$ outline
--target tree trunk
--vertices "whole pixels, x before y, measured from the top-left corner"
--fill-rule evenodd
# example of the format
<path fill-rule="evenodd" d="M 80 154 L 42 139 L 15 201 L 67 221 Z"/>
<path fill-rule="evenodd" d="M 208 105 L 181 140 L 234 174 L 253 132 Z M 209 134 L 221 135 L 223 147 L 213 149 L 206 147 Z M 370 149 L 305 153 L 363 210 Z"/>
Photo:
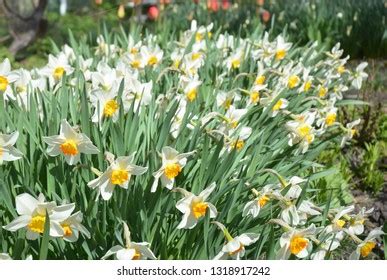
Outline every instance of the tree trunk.
<path fill-rule="evenodd" d="M 48 0 L 0 0 L 0 7 L 7 19 L 9 32 L 13 39 L 13 41 L 8 50 L 14 55 L 20 50 L 28 46 L 45 28 L 46 23 L 43 19 L 43 15 L 47 5 Z"/>

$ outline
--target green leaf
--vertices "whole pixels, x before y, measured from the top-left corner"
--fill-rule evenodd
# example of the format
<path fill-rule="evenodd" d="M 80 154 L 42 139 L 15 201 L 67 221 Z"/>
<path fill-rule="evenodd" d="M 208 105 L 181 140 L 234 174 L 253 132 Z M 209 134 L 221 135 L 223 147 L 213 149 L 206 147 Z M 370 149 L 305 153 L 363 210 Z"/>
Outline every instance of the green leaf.
<path fill-rule="evenodd" d="M 46 260 L 47 258 L 48 252 L 48 248 L 50 236 L 50 220 L 47 209 L 46 211 L 45 220 L 43 236 L 42 238 L 39 256 L 40 261 L 41 260 Z"/>

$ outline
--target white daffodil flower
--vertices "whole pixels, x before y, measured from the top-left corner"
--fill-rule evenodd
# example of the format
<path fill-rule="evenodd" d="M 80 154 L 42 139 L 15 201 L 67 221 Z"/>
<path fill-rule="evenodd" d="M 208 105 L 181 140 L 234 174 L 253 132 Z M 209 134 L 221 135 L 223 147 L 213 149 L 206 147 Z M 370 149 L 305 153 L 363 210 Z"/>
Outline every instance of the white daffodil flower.
<path fill-rule="evenodd" d="M 135 54 L 139 53 L 142 45 L 142 41 L 141 40 L 136 42 L 132 35 L 129 34 L 128 38 L 128 42 L 127 51 L 130 53 Z"/>
<path fill-rule="evenodd" d="M 243 47 L 239 47 L 236 51 L 229 56 L 224 62 L 225 67 L 230 71 L 230 70 L 234 70 L 240 68 L 244 58 L 244 51 L 245 51 Z"/>
<path fill-rule="evenodd" d="M 99 90 L 103 92 L 103 93 L 116 92 L 118 91 L 118 88 L 122 79 L 122 77 L 119 78 L 115 69 L 111 68 L 106 62 L 100 61 L 97 66 L 96 72 L 91 72 L 92 89 L 95 90 Z"/>
<path fill-rule="evenodd" d="M 185 49 L 181 48 L 177 48 L 171 53 L 170 57 L 172 61 L 172 66 L 175 69 L 179 69 L 183 58 L 184 57 Z"/>
<path fill-rule="evenodd" d="M 122 100 L 125 112 L 128 112 L 131 107 L 134 101 L 134 111 L 136 112 L 139 106 L 145 106 L 150 104 L 152 99 L 152 93 L 153 82 L 151 81 L 147 83 L 142 83 L 136 79 L 126 79 L 125 82 L 125 92 L 123 93 Z"/>
<path fill-rule="evenodd" d="M 79 211 L 70 216 L 60 223 L 61 226 L 64 232 L 63 237 L 63 239 L 69 242 L 75 242 L 78 240 L 79 236 L 79 232 L 80 232 L 88 238 L 90 238 L 90 234 L 89 232 L 81 223 L 83 219 L 83 214 Z"/>
<path fill-rule="evenodd" d="M 315 135 L 315 130 L 313 126 L 312 126 L 314 122 L 316 113 L 306 112 L 296 117 L 296 120 L 292 121 L 288 121 L 285 126 L 289 132 L 288 136 L 289 140 L 288 145 L 291 146 L 298 144 L 299 146 L 298 152 L 305 153 L 308 149 L 310 144 L 314 141 Z"/>
<path fill-rule="evenodd" d="M 331 234 L 327 237 L 319 235 L 320 240 L 322 237 L 324 240 L 323 242 L 319 243 L 318 247 L 316 249 L 311 255 L 311 259 L 316 260 L 324 260 L 327 253 L 335 250 L 339 247 L 340 247 L 341 238 L 340 237 L 338 238 L 336 234 Z"/>
<path fill-rule="evenodd" d="M 249 138 L 252 133 L 252 128 L 242 126 L 244 127 L 228 130 L 228 135 L 226 135 L 225 140 L 225 148 L 226 148 L 228 152 L 230 152 L 235 149 L 239 151 L 243 149 L 245 145 L 245 141 Z M 223 150 L 222 153 L 223 155 Z"/>
<path fill-rule="evenodd" d="M 299 177 L 295 176 L 286 182 L 285 186 L 290 187 L 285 195 L 281 195 L 281 189 L 277 189 L 273 191 L 272 196 L 276 199 L 280 201 L 280 206 L 282 209 L 280 216 L 283 221 L 288 224 L 295 226 L 300 224 L 301 220 L 300 214 L 296 206 L 296 201 L 302 192 L 302 188 L 298 185 L 306 180 Z"/>
<path fill-rule="evenodd" d="M 50 231 L 49 233 L 51 237 L 62 237 L 65 233 L 60 223 L 67 219 L 75 208 L 75 204 L 70 204 L 57 206 L 55 202 L 45 202 L 44 194 L 39 194 L 38 200 L 26 192 L 17 196 L 15 200 L 16 202 L 16 211 L 20 216 L 15 219 L 9 224 L 2 227 L 5 229 L 12 232 L 23 228 L 27 229 L 26 238 L 30 240 L 36 240 L 44 231 L 46 219 L 46 213 L 48 214 L 50 223 L 49 226 Z"/>
<path fill-rule="evenodd" d="M 261 85 L 255 84 L 250 90 L 248 93 L 250 98 L 249 98 L 247 102 L 247 106 L 254 105 L 258 104 L 260 102 L 261 96 L 261 92 L 266 89 L 267 85 Z"/>
<path fill-rule="evenodd" d="M 343 98 L 343 94 L 344 92 L 349 90 L 350 89 L 346 86 L 342 84 L 337 84 L 339 85 L 334 86 L 332 91 L 331 91 L 329 95 L 331 100 L 332 99 L 334 98 L 338 100 L 342 100 Z"/>
<path fill-rule="evenodd" d="M 11 84 L 18 78 L 11 71 L 11 66 L 8 58 L 5 58 L 1 64 L 0 62 L 0 94 L 4 95 L 4 100 L 15 99 L 11 86 Z"/>
<path fill-rule="evenodd" d="M 178 210 L 184 214 L 182 220 L 177 227 L 179 229 L 190 229 L 194 228 L 197 224 L 199 219 L 205 216 L 208 208 L 210 218 L 215 218 L 217 215 L 217 211 L 216 207 L 212 204 L 206 201 L 210 194 L 212 193 L 217 184 L 213 183 L 205 189 L 197 196 L 192 193 L 180 188 L 176 188 L 175 191 L 180 191 L 185 197 L 177 202 L 176 207 Z"/>
<path fill-rule="evenodd" d="M 252 189 L 253 192 L 256 197 L 254 200 L 248 202 L 245 206 L 242 213 L 242 217 L 245 217 L 250 215 L 254 218 L 258 217 L 260 211 L 271 199 L 272 191 L 273 193 L 272 185 L 267 185 L 263 187 L 261 191 L 258 191 L 254 189 Z"/>
<path fill-rule="evenodd" d="M 302 80 L 302 84 L 298 90 L 298 93 L 308 92 L 312 86 L 313 78 L 310 74 L 311 69 L 309 68 L 305 68 L 303 69 Z"/>
<path fill-rule="evenodd" d="M 187 55 L 183 57 L 183 60 L 181 64 L 180 69 L 184 74 L 184 76 L 182 76 L 182 78 L 187 80 L 198 79 L 198 70 L 202 65 L 202 60 L 200 59 L 192 59 L 192 56 L 187 56 Z"/>
<path fill-rule="evenodd" d="M 280 248 L 277 253 L 276 258 L 285 260 L 289 258 L 292 254 L 299 258 L 306 258 L 311 253 L 313 246 L 309 238 L 313 238 L 316 233 L 316 227 L 313 223 L 308 227 L 304 229 L 299 229 L 293 228 L 283 221 L 275 219 L 271 222 L 276 223 L 283 227 L 287 231 L 282 234 L 280 240 Z"/>
<path fill-rule="evenodd" d="M 231 130 L 236 129 L 239 124 L 240 119 L 246 114 L 248 110 L 246 109 L 236 109 L 235 107 L 231 105 L 224 116 L 223 119 L 222 127 L 219 129 L 223 132 L 227 134 L 228 134 L 228 131 Z"/>
<path fill-rule="evenodd" d="M 347 124 L 346 123 L 345 133 L 341 141 L 341 147 L 344 147 L 348 141 L 352 139 L 355 135 L 357 132 L 357 131 L 354 127 L 360 124 L 361 119 L 359 119 Z"/>
<path fill-rule="evenodd" d="M 116 45 L 112 44 L 107 44 L 104 37 L 101 35 L 99 35 L 96 40 L 98 45 L 96 51 L 95 50 L 95 55 L 99 55 L 103 56 L 103 58 L 107 57 L 114 58 L 118 49 L 118 48 Z"/>
<path fill-rule="evenodd" d="M 182 76 L 180 80 L 180 85 L 187 100 L 187 101 L 192 102 L 197 98 L 199 87 L 202 83 L 202 81 L 200 81 L 198 76 L 189 77 L 185 76 Z"/>
<path fill-rule="evenodd" d="M 292 45 L 291 43 L 287 43 L 281 35 L 279 35 L 276 40 L 276 44 L 274 52 L 275 52 L 275 60 L 279 61 L 284 59 L 290 49 Z"/>
<path fill-rule="evenodd" d="M 144 65 L 148 65 L 149 66 L 154 67 L 160 64 L 163 57 L 163 53 L 164 53 L 160 48 L 159 46 L 153 47 L 155 48 L 150 48 L 147 46 L 142 46 L 140 50 L 140 52 L 143 62 Z"/>
<path fill-rule="evenodd" d="M 123 189 L 127 189 L 132 175 L 138 176 L 143 174 L 149 169 L 146 167 L 141 167 L 133 164 L 134 158 L 134 153 L 133 155 L 120 157 L 114 160 L 114 156 L 112 156 L 110 165 L 106 171 L 97 178 L 89 182 L 88 186 L 92 188 L 98 188 L 101 195 L 104 200 L 109 200 L 112 196 L 114 190 L 117 185 Z"/>
<path fill-rule="evenodd" d="M 374 208 L 372 208 L 368 210 L 367 211 L 365 207 L 362 207 L 358 213 L 354 215 L 350 215 L 350 219 L 348 225 L 348 230 L 351 234 L 355 235 L 359 235 L 363 234 L 364 230 L 364 224 L 367 218 L 374 210 Z"/>
<path fill-rule="evenodd" d="M 75 70 L 71 67 L 65 54 L 63 53 L 58 53 L 60 54 L 56 57 L 52 55 L 49 55 L 48 60 L 48 64 L 41 70 L 42 74 L 46 76 L 49 80 L 51 87 L 59 82 L 60 82 L 64 74 L 69 75 Z"/>
<path fill-rule="evenodd" d="M 221 91 L 217 93 L 216 98 L 216 102 L 218 107 L 222 107 L 228 110 L 233 103 L 241 100 L 241 99 L 240 95 L 235 93 L 235 91 L 231 91 L 225 92 L 226 91 Z"/>
<path fill-rule="evenodd" d="M 117 122 L 119 115 L 119 110 L 120 106 L 117 100 L 118 98 L 116 90 L 111 90 L 107 92 L 104 92 L 100 90 L 96 90 L 91 93 L 90 98 L 91 103 L 94 108 L 94 113 L 92 117 L 92 122 L 101 124 L 103 120 L 111 118 L 113 122 Z"/>
<path fill-rule="evenodd" d="M 285 109 L 288 105 L 288 100 L 284 98 L 279 98 L 281 99 L 278 99 L 271 109 L 270 113 L 268 114 L 272 117 L 278 116 L 276 115 L 281 111 L 279 110 Z M 267 110 L 270 106 L 271 104 L 277 96 L 278 95 L 272 95 L 270 96 L 269 96 L 261 98 L 261 103 L 264 107 L 264 110 Z"/>
<path fill-rule="evenodd" d="M 250 245 L 254 243 L 259 239 L 260 235 L 255 233 L 245 233 L 240 235 L 236 237 L 232 237 L 227 230 L 224 225 L 218 222 L 212 222 L 215 224 L 221 229 L 225 236 L 227 240 L 227 244 L 223 246 L 221 251 L 214 258 L 214 260 L 223 260 L 230 259 L 239 260 L 244 257 L 246 252 L 245 247 Z"/>
<path fill-rule="evenodd" d="M 290 89 L 294 89 L 296 88 L 300 85 L 301 81 L 301 80 L 299 76 L 303 70 L 303 68 L 301 64 L 299 64 L 294 67 L 293 68 L 293 63 L 289 63 L 284 67 L 282 71 L 283 75 L 281 78 L 281 83 L 285 86 Z"/>
<path fill-rule="evenodd" d="M 362 81 L 368 78 L 368 74 L 364 72 L 364 70 L 368 65 L 368 63 L 367 62 L 363 62 L 357 66 L 354 74 L 353 75 L 352 86 L 356 89 L 360 90 L 362 86 Z"/>
<path fill-rule="evenodd" d="M 305 225 L 310 215 L 311 216 L 317 216 L 321 215 L 322 211 L 322 210 L 309 200 L 303 200 L 297 209 L 299 217 L 299 225 Z"/>
<path fill-rule="evenodd" d="M 30 96 L 29 95 L 33 87 L 31 83 L 32 78 L 30 72 L 24 69 L 20 69 L 14 72 L 16 78 L 15 79 L 14 84 L 16 91 L 15 93 L 17 102 L 20 107 L 26 110 L 29 110 L 29 106 L 28 102 Z"/>
<path fill-rule="evenodd" d="M 318 127 L 318 131 L 317 129 L 315 133 L 320 135 L 324 133 L 328 127 L 330 127 L 336 124 L 338 124 L 336 121 L 338 108 L 334 107 L 334 104 L 335 100 L 332 101 L 334 102 L 329 103 L 327 107 L 322 108 L 319 112 L 319 116 L 316 122 L 316 126 Z"/>
<path fill-rule="evenodd" d="M 105 259 L 114 254 L 118 260 L 144 260 L 148 259 L 155 260 L 156 258 L 152 251 L 149 248 L 150 243 L 144 242 L 139 243 L 131 241 L 130 232 L 127 224 L 123 221 L 124 227 L 124 237 L 126 242 L 125 247 L 118 245 L 112 247 L 101 259 Z"/>
<path fill-rule="evenodd" d="M 358 260 L 360 257 L 365 258 L 369 255 L 376 246 L 377 245 L 377 241 L 381 236 L 385 234 L 381 227 L 379 227 L 370 231 L 370 232 L 366 238 L 362 241 L 361 240 L 356 249 L 350 256 L 349 259 L 352 260 Z"/>
<path fill-rule="evenodd" d="M 89 138 L 85 134 L 76 132 L 70 125 L 66 120 L 61 120 L 60 134 L 55 136 L 43 137 L 43 141 L 48 144 L 47 153 L 51 156 L 57 156 L 61 154 L 65 157 L 66 162 L 70 165 L 76 165 L 80 160 L 80 153 L 89 154 L 96 154 L 100 152 L 97 147 L 93 145 Z"/>
<path fill-rule="evenodd" d="M 17 149 L 14 146 L 19 136 L 19 133 L 20 132 L 16 131 L 11 134 L 4 134 L 0 133 L 0 166 L 5 161 L 14 161 L 22 158 L 23 154 Z"/>
<path fill-rule="evenodd" d="M 168 146 L 162 148 L 161 159 L 162 157 L 162 165 L 160 169 L 153 174 L 154 178 L 155 178 L 150 192 L 155 192 L 157 189 L 159 180 L 161 180 L 162 185 L 170 190 L 173 188 L 175 179 L 179 174 L 182 170 L 182 169 L 186 164 L 187 158 L 195 153 L 195 151 L 184 153 L 179 154 L 176 150 Z"/>
<path fill-rule="evenodd" d="M 235 40 L 233 35 L 225 34 L 220 34 L 218 37 L 216 44 L 216 48 L 222 51 L 224 58 L 228 52 L 233 49 L 235 44 Z"/>
<path fill-rule="evenodd" d="M 351 206 L 343 207 L 337 209 L 337 212 L 333 219 L 332 218 L 331 224 L 326 227 L 325 230 L 328 233 L 332 232 L 336 232 L 339 233 L 343 231 L 346 224 L 347 223 L 344 218 L 346 215 L 354 211 L 354 205 L 349 205 Z"/>

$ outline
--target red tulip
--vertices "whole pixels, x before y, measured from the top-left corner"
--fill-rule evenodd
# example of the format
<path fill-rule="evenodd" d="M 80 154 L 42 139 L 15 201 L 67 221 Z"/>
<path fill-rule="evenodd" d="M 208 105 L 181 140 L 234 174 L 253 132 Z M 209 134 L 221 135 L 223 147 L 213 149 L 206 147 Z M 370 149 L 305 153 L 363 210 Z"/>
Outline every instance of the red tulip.
<path fill-rule="evenodd" d="M 215 12 L 219 10 L 218 0 L 208 0 L 207 3 L 208 10 L 209 8 L 210 10 Z"/>
<path fill-rule="evenodd" d="M 271 15 L 269 11 L 265 10 L 263 10 L 262 14 L 262 18 L 263 22 L 267 23 L 269 21 L 271 17 Z"/>
<path fill-rule="evenodd" d="M 224 10 L 228 10 L 226 9 L 230 8 L 230 4 L 229 0 L 222 0 L 222 9 Z"/>
<path fill-rule="evenodd" d="M 155 6 L 151 6 L 148 10 L 147 15 L 148 13 L 148 18 L 151 20 L 155 20 L 157 19 L 159 15 L 159 11 L 157 7 Z"/>

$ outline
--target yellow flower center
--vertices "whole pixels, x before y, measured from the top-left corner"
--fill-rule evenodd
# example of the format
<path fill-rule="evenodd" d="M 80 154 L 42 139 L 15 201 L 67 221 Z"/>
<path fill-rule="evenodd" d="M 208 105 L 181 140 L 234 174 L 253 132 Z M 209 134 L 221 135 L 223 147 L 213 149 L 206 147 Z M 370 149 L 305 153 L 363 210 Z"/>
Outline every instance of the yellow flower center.
<path fill-rule="evenodd" d="M 337 68 L 337 72 L 340 74 L 341 74 L 345 71 L 345 67 L 342 65 L 341 65 Z"/>
<path fill-rule="evenodd" d="M 61 226 L 64 232 L 64 236 L 67 237 L 68 237 L 72 236 L 73 232 L 70 226 L 71 225 L 66 224 L 62 224 Z"/>
<path fill-rule="evenodd" d="M 259 198 L 258 203 L 261 208 L 265 206 L 270 199 L 268 196 L 264 195 L 263 196 Z"/>
<path fill-rule="evenodd" d="M 272 109 L 273 111 L 277 111 L 282 108 L 280 107 L 283 105 L 283 101 L 281 99 L 279 100 L 278 100 L 276 104 L 275 104 Z"/>
<path fill-rule="evenodd" d="M 306 124 L 301 124 L 303 125 L 300 125 L 297 129 L 298 132 L 301 137 L 303 138 L 310 134 L 311 128 L 310 126 Z"/>
<path fill-rule="evenodd" d="M 0 147 L 0 159 L 2 157 L 3 153 L 3 149 L 4 148 Z"/>
<path fill-rule="evenodd" d="M 74 156 L 78 154 L 78 150 L 77 145 L 75 141 L 71 139 L 67 140 L 59 146 L 63 154 L 65 155 L 69 155 Z"/>
<path fill-rule="evenodd" d="M 192 60 L 196 60 L 200 58 L 201 57 L 201 53 L 197 52 L 199 53 L 193 53 L 192 56 Z"/>
<path fill-rule="evenodd" d="M 258 85 L 263 85 L 266 79 L 267 78 L 263 75 L 261 75 L 257 77 L 255 81 L 255 84 Z"/>
<path fill-rule="evenodd" d="M 352 129 L 350 130 L 351 136 L 352 137 L 356 136 L 354 135 L 357 134 L 357 130 L 356 129 Z"/>
<path fill-rule="evenodd" d="M 7 88 L 9 83 L 7 78 L 3 76 L 0 76 L 0 91 L 5 91 Z"/>
<path fill-rule="evenodd" d="M 190 89 L 187 93 L 186 96 L 189 101 L 191 102 L 195 100 L 197 96 L 197 90 L 198 92 L 197 88 L 192 88 L 194 89 Z"/>
<path fill-rule="evenodd" d="M 230 256 L 234 255 L 242 251 L 244 248 L 243 244 L 240 243 L 240 246 L 237 250 L 230 252 L 229 253 Z"/>
<path fill-rule="evenodd" d="M 275 56 L 276 60 L 281 60 L 285 57 L 287 52 L 286 51 L 285 49 L 279 49 L 278 51 L 277 49 Z"/>
<path fill-rule="evenodd" d="M 180 64 L 181 61 L 178 59 L 177 59 L 173 61 L 173 67 L 177 69 L 179 68 Z"/>
<path fill-rule="evenodd" d="M 55 79 L 56 80 L 60 80 L 65 72 L 65 69 L 62 67 L 58 67 L 54 69 L 53 75 Z"/>
<path fill-rule="evenodd" d="M 140 260 L 141 256 L 141 253 L 135 249 L 134 248 L 135 252 L 135 253 L 132 259 L 133 260 Z"/>
<path fill-rule="evenodd" d="M 292 254 L 296 255 L 298 254 L 307 247 L 308 243 L 309 243 L 307 239 L 302 237 L 296 236 L 292 238 L 290 242 L 290 250 Z"/>
<path fill-rule="evenodd" d="M 343 228 L 345 224 L 345 221 L 340 219 L 336 221 L 336 226 L 340 228 Z"/>
<path fill-rule="evenodd" d="M 130 63 L 131 67 L 136 69 L 140 67 L 141 62 L 139 60 L 135 60 Z"/>
<path fill-rule="evenodd" d="M 300 80 L 300 78 L 296 75 L 291 75 L 288 80 L 288 87 L 291 89 L 297 86 Z"/>
<path fill-rule="evenodd" d="M 197 203 L 193 203 L 192 207 L 192 211 L 195 218 L 198 219 L 206 214 L 206 211 L 208 207 L 208 204 L 204 202 L 195 202 Z"/>
<path fill-rule="evenodd" d="M 113 170 L 110 177 L 111 183 L 117 185 L 121 185 L 127 181 L 128 181 L 129 177 L 129 173 L 127 170 L 121 169 L 115 169 L 117 170 Z"/>
<path fill-rule="evenodd" d="M 107 101 L 104 107 L 103 115 L 107 117 L 112 117 L 114 113 L 118 110 L 119 106 L 117 102 L 113 99 L 112 99 L 108 101 Z"/>
<path fill-rule="evenodd" d="M 223 105 L 225 108 L 225 109 L 229 109 L 232 103 L 232 99 L 228 99 L 230 98 L 226 99 Z"/>
<path fill-rule="evenodd" d="M 239 151 L 244 147 L 245 143 L 243 140 L 237 140 L 236 142 L 235 140 L 232 146 L 232 147 L 237 149 L 237 151 Z"/>
<path fill-rule="evenodd" d="M 325 97 L 326 93 L 327 95 L 328 89 L 324 87 L 322 87 L 318 90 L 320 91 L 318 93 L 320 98 Z"/>
<path fill-rule="evenodd" d="M 172 179 L 176 177 L 181 172 L 182 168 L 178 163 L 171 163 L 167 164 L 164 171 L 165 175 L 168 179 Z"/>
<path fill-rule="evenodd" d="M 234 120 L 231 120 L 229 121 L 231 128 L 236 128 L 238 125 L 238 121 Z"/>
<path fill-rule="evenodd" d="M 252 103 L 257 103 L 259 101 L 260 97 L 260 95 L 258 91 L 255 91 L 250 94 L 250 98 Z"/>
<path fill-rule="evenodd" d="M 45 216 L 41 215 L 36 215 L 32 217 L 32 218 L 27 226 L 31 231 L 38 233 L 42 233 L 44 232 L 45 220 L 46 220 Z"/>
<path fill-rule="evenodd" d="M 130 53 L 133 54 L 137 54 L 139 52 L 137 48 L 133 47 L 130 49 Z"/>
<path fill-rule="evenodd" d="M 361 255 L 363 258 L 368 256 L 376 245 L 376 243 L 371 241 L 369 241 L 365 243 L 366 244 L 362 246 L 360 250 Z"/>
<path fill-rule="evenodd" d="M 305 92 L 309 90 L 311 88 L 312 82 L 311 81 L 307 81 L 306 83 L 305 81 L 304 90 Z"/>
<path fill-rule="evenodd" d="M 195 34 L 195 38 L 196 42 L 199 42 L 203 40 L 204 36 L 204 34 L 198 32 Z"/>
<path fill-rule="evenodd" d="M 328 126 L 329 126 L 333 125 L 336 119 L 336 113 L 328 113 L 325 119 L 325 121 L 327 125 Z"/>
<path fill-rule="evenodd" d="M 152 55 L 148 60 L 148 65 L 152 66 L 156 64 L 157 64 L 158 60 L 156 56 L 154 55 Z"/>
<path fill-rule="evenodd" d="M 241 60 L 238 58 L 234 58 L 236 59 L 232 59 L 231 64 L 233 69 L 239 68 L 241 63 Z"/>

